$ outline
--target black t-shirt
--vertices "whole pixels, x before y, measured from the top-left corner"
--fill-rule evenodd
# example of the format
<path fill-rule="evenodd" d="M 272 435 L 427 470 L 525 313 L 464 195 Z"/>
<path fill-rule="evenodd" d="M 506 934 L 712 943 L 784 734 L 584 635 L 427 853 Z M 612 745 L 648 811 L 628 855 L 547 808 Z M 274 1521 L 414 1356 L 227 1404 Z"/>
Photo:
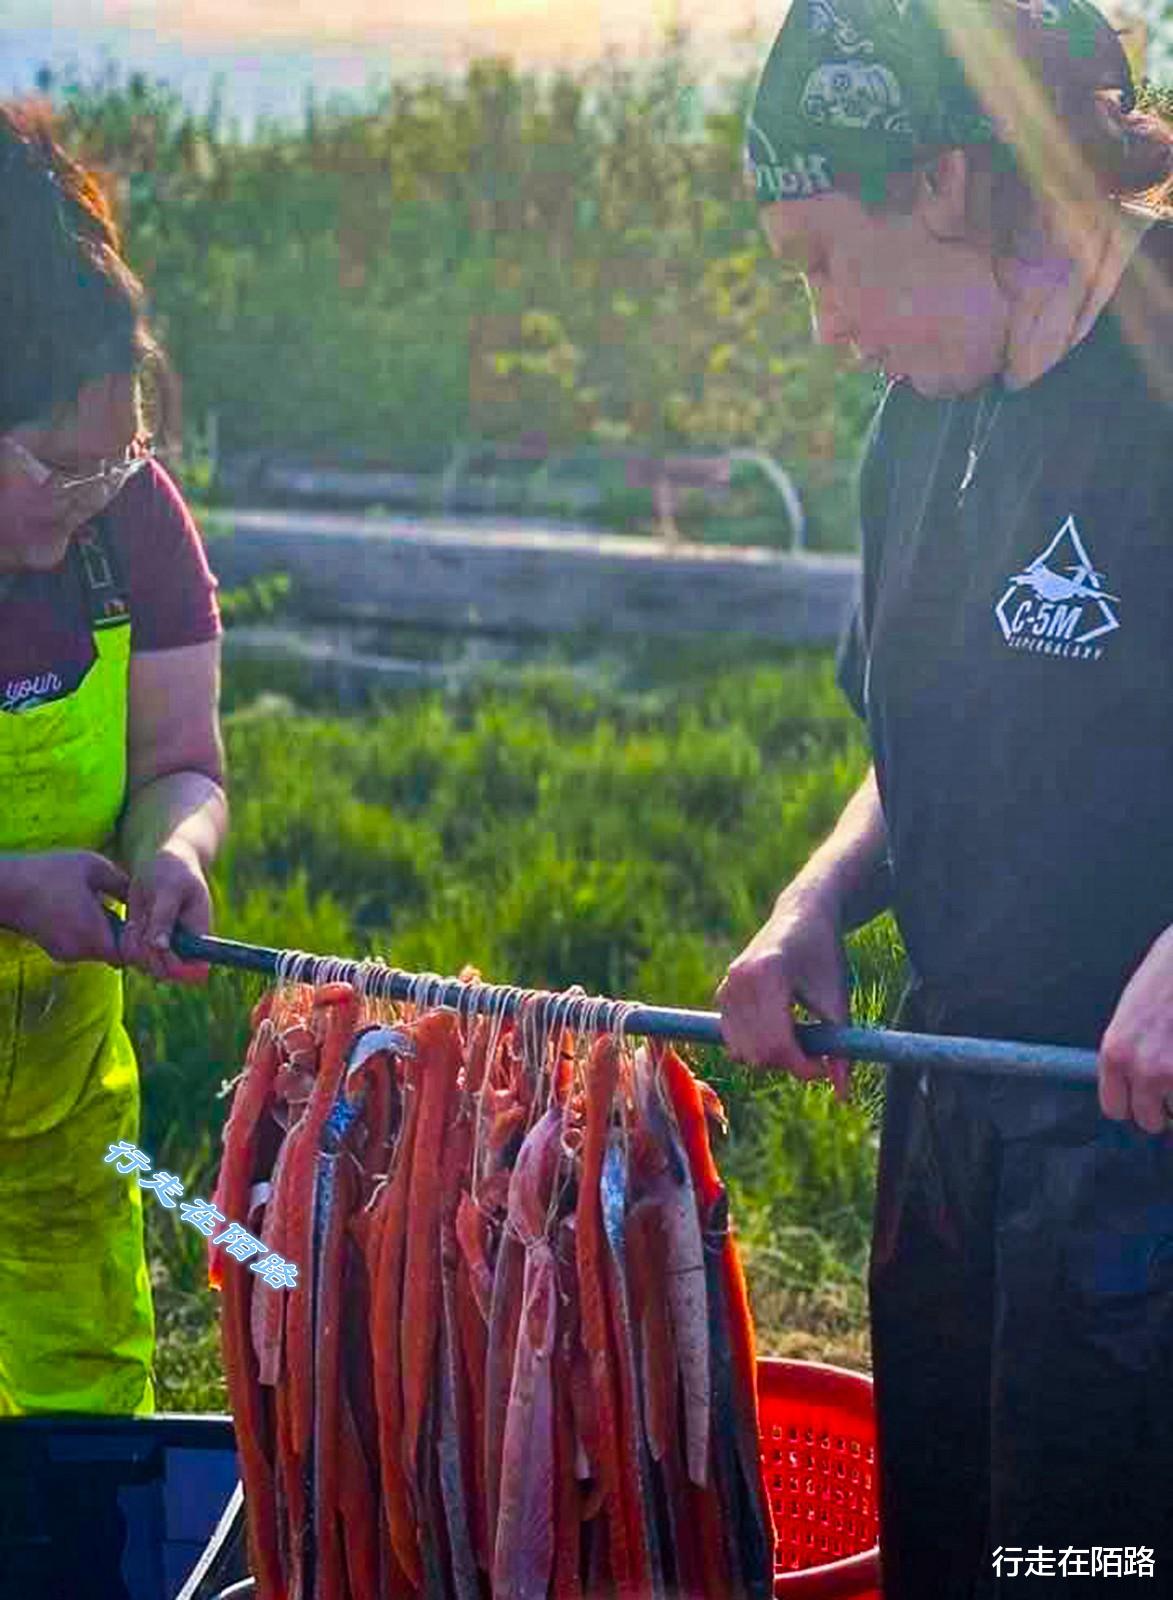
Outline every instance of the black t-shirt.
<path fill-rule="evenodd" d="M 956 498 L 981 396 L 929 401 L 901 381 L 890 386 L 870 433 L 861 476 L 864 556 L 862 601 L 840 656 L 840 682 L 868 726 L 887 825 L 895 912 L 913 965 L 942 1030 L 1095 1046 L 1130 975 L 1173 916 L 1173 319 L 1141 282 L 1173 284 L 1173 223 L 1158 222 L 1146 235 L 1114 298 L 1085 340 L 1028 388 L 997 391 L 1003 402 L 961 510 Z"/>

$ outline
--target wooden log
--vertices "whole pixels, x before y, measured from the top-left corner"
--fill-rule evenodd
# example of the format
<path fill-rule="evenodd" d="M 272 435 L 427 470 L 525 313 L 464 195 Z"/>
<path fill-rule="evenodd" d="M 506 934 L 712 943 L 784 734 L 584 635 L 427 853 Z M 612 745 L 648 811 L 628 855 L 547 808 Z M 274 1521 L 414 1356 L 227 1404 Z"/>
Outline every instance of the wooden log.
<path fill-rule="evenodd" d="M 377 503 L 381 500 L 391 503 L 423 503 L 429 493 L 436 492 L 441 481 L 439 477 L 390 472 L 364 471 L 271 463 L 263 469 L 262 484 L 275 495 L 292 498 L 323 498 L 360 505 Z"/>
<path fill-rule="evenodd" d="M 840 637 L 854 602 L 860 568 L 855 556 L 784 554 L 761 548 L 679 543 L 669 548 L 653 540 L 498 520 L 486 524 L 253 510 L 225 513 L 235 531 L 212 540 L 208 555 L 222 583 L 231 587 L 277 571 L 290 577 L 292 606 L 301 615 L 328 620 L 365 620 L 496 634 L 596 633 L 656 635 L 745 634 L 802 644 L 831 644 Z"/>

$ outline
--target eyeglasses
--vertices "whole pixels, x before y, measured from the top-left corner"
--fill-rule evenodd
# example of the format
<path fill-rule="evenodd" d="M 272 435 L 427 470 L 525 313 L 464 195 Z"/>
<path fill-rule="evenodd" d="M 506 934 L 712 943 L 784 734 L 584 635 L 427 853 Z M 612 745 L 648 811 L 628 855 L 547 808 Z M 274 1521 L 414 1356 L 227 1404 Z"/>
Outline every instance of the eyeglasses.
<path fill-rule="evenodd" d="M 14 457 L 26 474 L 40 487 L 51 486 L 59 492 L 69 492 L 84 488 L 102 487 L 112 498 L 129 479 L 155 457 L 155 446 L 145 437 L 135 439 L 121 457 L 100 462 L 96 471 L 85 475 L 73 476 L 43 463 L 29 450 L 10 436 L 1 441 L 9 454 Z"/>

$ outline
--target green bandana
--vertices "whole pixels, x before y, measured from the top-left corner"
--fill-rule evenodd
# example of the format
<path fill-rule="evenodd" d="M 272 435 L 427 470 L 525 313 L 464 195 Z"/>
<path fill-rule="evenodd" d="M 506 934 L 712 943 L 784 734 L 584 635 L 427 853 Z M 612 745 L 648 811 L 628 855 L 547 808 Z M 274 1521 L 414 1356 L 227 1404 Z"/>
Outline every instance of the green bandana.
<path fill-rule="evenodd" d="M 968 80 L 938 17 L 948 15 L 952 30 L 999 23 L 1013 49 L 1017 32 L 1029 60 L 1062 50 L 1081 63 L 1079 78 L 1090 87 L 1120 88 L 1125 112 L 1135 103 L 1131 72 L 1118 36 L 1089 0 L 794 0 L 763 69 L 746 132 L 746 163 L 759 203 L 811 196 L 834 188 L 839 177 L 855 177 L 867 203 L 883 201 L 887 173 L 913 168 L 926 150 L 983 142 L 1000 146 L 1007 164 L 1014 156 Z"/>

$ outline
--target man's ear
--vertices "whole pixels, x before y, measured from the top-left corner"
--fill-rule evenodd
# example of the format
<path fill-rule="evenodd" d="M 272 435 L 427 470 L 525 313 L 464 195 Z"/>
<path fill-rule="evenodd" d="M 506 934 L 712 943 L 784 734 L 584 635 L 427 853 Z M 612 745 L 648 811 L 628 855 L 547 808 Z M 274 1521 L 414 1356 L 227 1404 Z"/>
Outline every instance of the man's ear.
<path fill-rule="evenodd" d="M 950 240 L 964 237 L 966 229 L 969 165 L 965 152 L 959 148 L 942 152 L 921 170 L 921 183 L 917 204 L 929 232 L 937 239 Z"/>

